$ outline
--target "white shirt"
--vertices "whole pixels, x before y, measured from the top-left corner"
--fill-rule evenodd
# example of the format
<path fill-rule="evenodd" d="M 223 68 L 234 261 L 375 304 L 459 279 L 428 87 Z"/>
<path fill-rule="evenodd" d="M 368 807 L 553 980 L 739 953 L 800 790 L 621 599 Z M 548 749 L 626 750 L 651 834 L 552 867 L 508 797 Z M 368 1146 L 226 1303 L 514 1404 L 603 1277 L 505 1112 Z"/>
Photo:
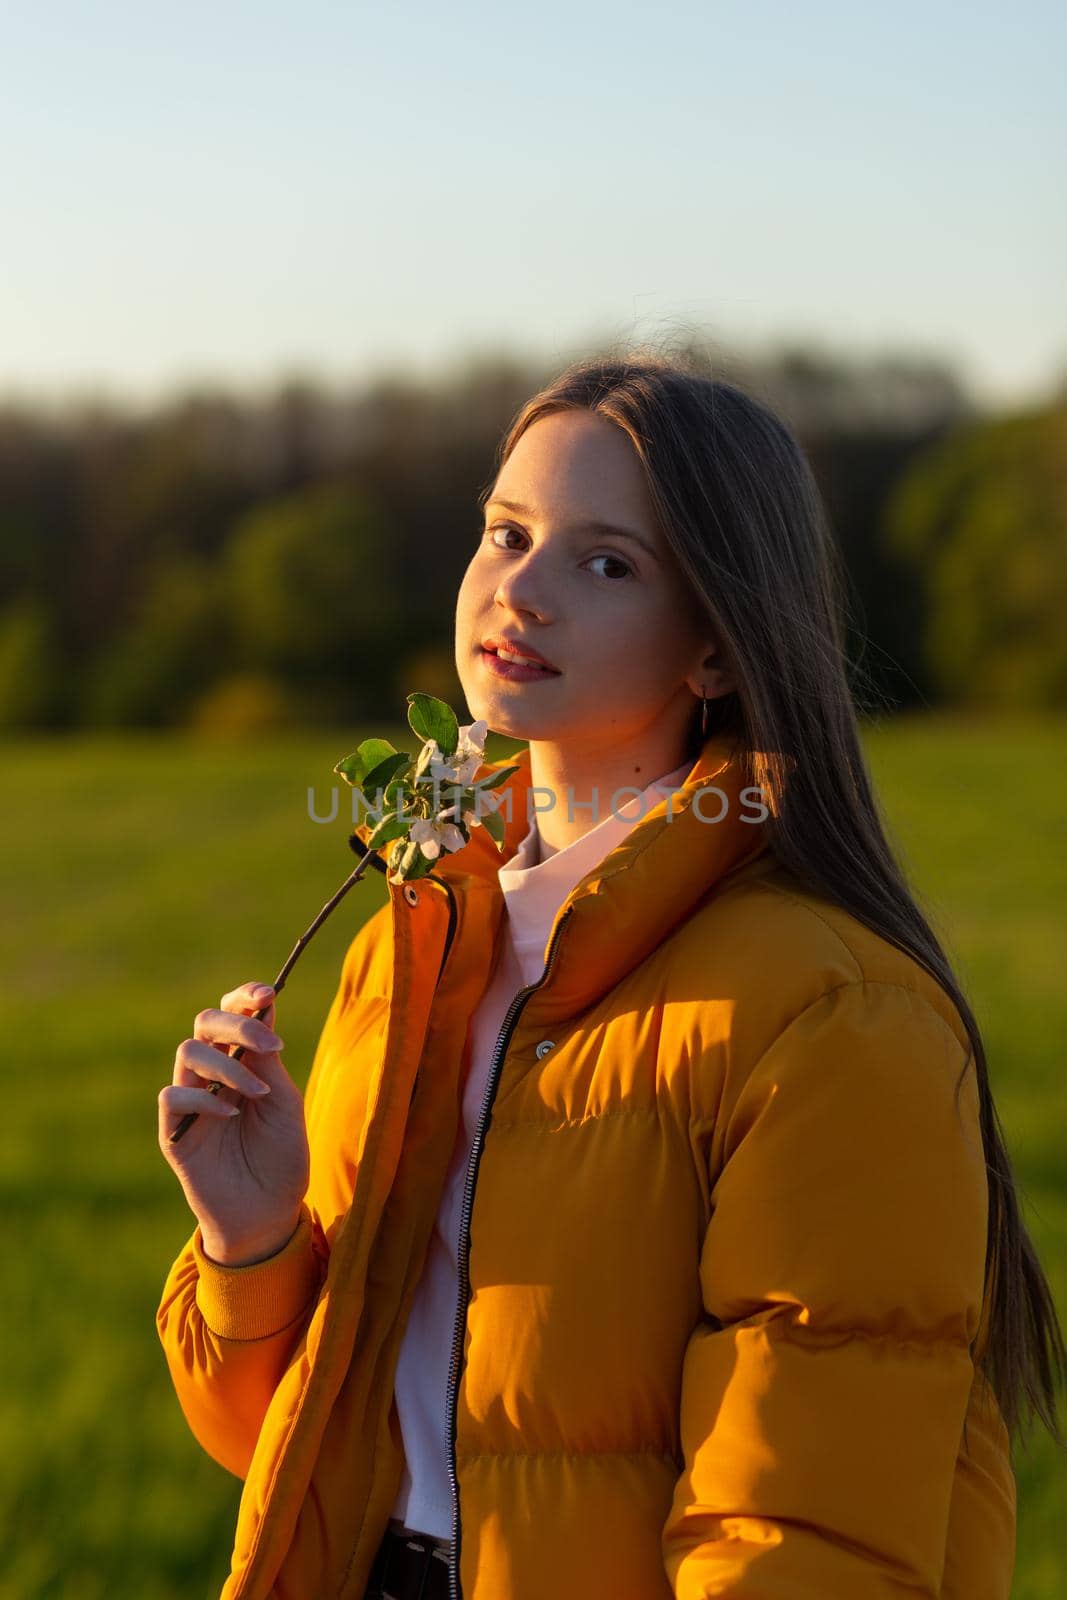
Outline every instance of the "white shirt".
<path fill-rule="evenodd" d="M 470 1023 L 467 1040 L 469 1061 L 456 1144 L 398 1358 L 395 1394 L 406 1462 L 391 1520 L 394 1525 L 452 1542 L 452 1504 L 448 1472 L 446 1398 L 458 1294 L 458 1253 L 462 1202 L 469 1159 L 483 1107 L 492 1057 L 507 1010 L 518 991 L 543 976 L 547 942 L 557 911 L 572 888 L 601 861 L 650 810 L 684 782 L 695 762 L 688 761 L 611 811 L 583 836 L 542 860 L 542 843 L 536 816 L 514 856 L 497 870 L 505 902 L 497 965 Z M 599 796 L 601 808 L 608 808 L 612 795 Z"/>

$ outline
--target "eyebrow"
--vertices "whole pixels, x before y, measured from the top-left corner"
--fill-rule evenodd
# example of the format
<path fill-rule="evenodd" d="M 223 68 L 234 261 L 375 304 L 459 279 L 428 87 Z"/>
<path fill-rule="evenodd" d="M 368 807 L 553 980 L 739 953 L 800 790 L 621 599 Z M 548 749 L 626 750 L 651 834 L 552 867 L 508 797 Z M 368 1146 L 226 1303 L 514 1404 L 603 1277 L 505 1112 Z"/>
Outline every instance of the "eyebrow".
<path fill-rule="evenodd" d="M 593 520 L 574 524 L 575 531 L 602 537 L 612 537 L 628 539 L 639 545 L 655 562 L 660 560 L 658 553 L 645 537 L 635 531 L 604 522 Z M 494 504 L 526 517 L 534 517 L 535 513 L 532 509 L 520 503 L 494 496 L 485 502 L 484 511 Z"/>

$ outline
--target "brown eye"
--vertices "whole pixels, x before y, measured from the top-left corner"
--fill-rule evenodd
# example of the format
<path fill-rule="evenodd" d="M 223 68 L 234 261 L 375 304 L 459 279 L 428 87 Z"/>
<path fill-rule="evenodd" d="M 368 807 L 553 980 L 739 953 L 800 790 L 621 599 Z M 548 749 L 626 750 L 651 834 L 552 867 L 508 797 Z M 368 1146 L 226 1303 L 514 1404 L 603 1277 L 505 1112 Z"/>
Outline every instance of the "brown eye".
<path fill-rule="evenodd" d="M 509 525 L 495 525 L 492 529 L 488 530 L 491 535 L 498 532 L 505 533 L 519 533 L 519 530 Z M 499 544 L 494 538 L 492 541 L 499 548 L 510 548 Z"/>
<path fill-rule="evenodd" d="M 623 578 L 631 576 L 633 571 L 626 562 L 611 554 L 605 553 L 589 558 L 593 561 L 606 561 L 624 569 Z M 617 574 L 612 581 L 620 581 Z M 604 574 L 604 576 L 612 576 L 609 574 Z"/>
<path fill-rule="evenodd" d="M 635 570 L 627 562 L 613 554 L 605 552 L 590 558 L 589 561 L 605 561 L 615 564 L 615 568 L 623 568 L 622 573 L 606 574 L 599 574 L 610 578 L 614 582 L 626 581 L 635 576 Z M 491 536 L 497 533 L 514 533 L 524 537 L 523 531 L 509 524 L 497 524 L 483 531 L 480 537 Z M 512 549 L 516 547 L 503 545 L 492 537 L 492 543 L 499 549 Z"/>

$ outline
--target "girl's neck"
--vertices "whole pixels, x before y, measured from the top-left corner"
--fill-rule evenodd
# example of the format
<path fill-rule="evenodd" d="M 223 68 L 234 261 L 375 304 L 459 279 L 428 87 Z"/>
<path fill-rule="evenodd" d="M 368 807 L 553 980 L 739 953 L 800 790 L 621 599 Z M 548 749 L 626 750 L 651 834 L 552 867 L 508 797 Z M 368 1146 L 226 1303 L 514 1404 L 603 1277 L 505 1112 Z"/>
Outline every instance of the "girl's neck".
<path fill-rule="evenodd" d="M 683 751 L 652 741 L 636 753 L 632 747 L 585 756 L 568 748 L 542 741 L 530 741 L 531 813 L 536 806 L 537 829 L 540 836 L 539 857 L 542 861 L 581 838 L 612 814 L 613 800 L 616 814 L 642 790 L 679 767 L 686 759 Z"/>

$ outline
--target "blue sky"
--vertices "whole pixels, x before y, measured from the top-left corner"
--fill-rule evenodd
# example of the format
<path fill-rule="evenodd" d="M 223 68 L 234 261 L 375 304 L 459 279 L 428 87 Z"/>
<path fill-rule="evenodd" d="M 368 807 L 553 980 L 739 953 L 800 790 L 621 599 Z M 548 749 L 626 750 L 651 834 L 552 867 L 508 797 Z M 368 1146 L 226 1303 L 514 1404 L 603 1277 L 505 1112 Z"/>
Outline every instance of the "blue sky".
<path fill-rule="evenodd" d="M 1067 371 L 1067 112 L 1064 8 L 1038 3 L 887 5 L 725 3 L 488 5 L 237 4 L 51 3 L 0 5 L 3 90 L 0 105 L 0 393 L 54 395 L 95 390 L 146 398 L 203 379 L 251 387 L 297 371 L 344 384 L 393 362 L 427 374 L 477 348 L 560 354 L 595 336 L 654 339 L 689 328 L 740 354 L 790 337 L 856 357 L 891 350 L 945 357 L 991 403 L 1026 401 Z"/>

